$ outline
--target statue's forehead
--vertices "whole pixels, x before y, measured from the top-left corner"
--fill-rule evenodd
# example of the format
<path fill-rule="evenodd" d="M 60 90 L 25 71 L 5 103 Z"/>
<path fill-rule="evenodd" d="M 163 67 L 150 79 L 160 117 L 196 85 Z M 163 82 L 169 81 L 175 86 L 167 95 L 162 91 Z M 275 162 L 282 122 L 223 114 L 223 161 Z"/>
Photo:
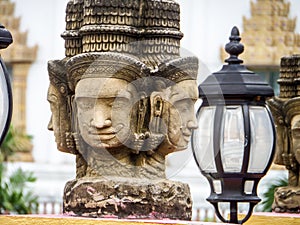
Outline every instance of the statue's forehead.
<path fill-rule="evenodd" d="M 291 127 L 292 129 L 296 128 L 300 128 L 300 115 L 296 115 L 292 118 L 291 123 Z"/>
<path fill-rule="evenodd" d="M 50 84 L 48 88 L 47 96 L 47 100 L 48 99 L 54 96 L 59 97 L 61 96 L 61 93 L 59 91 L 54 85 Z"/>
<path fill-rule="evenodd" d="M 188 98 L 196 100 L 198 99 L 198 91 L 196 83 L 196 81 L 190 80 L 186 81 L 183 81 L 173 86 L 172 86 L 170 94 L 170 101 L 173 102 L 179 101 L 183 99 Z"/>
<path fill-rule="evenodd" d="M 127 81 L 121 79 L 111 78 L 86 78 L 88 79 L 83 79 L 79 81 L 76 87 L 75 93 L 75 97 L 91 97 L 95 98 L 108 97 L 117 97 L 118 95 L 128 93 L 129 85 Z"/>

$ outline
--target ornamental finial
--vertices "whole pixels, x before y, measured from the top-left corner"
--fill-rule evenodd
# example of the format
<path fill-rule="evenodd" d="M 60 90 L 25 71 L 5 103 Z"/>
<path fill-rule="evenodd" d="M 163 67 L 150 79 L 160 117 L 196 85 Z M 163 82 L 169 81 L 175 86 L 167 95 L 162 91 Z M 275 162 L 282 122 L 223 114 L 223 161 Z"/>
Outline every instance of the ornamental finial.
<path fill-rule="evenodd" d="M 228 63 L 229 64 L 239 64 L 243 63 L 243 60 L 238 59 L 238 57 L 244 50 L 244 45 L 240 43 L 241 39 L 239 31 L 237 27 L 235 25 L 232 29 L 230 39 L 229 37 L 230 42 L 226 44 L 225 49 L 228 54 L 230 54 L 230 57 L 224 61 Z"/>

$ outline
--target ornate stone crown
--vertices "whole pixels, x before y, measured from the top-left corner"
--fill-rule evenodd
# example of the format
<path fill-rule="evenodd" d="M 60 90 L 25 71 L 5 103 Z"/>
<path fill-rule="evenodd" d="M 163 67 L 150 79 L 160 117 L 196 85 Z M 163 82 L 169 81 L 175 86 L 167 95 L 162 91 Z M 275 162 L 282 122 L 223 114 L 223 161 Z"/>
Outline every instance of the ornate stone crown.
<path fill-rule="evenodd" d="M 59 90 L 61 94 L 66 95 L 68 94 L 68 85 L 66 73 L 66 69 L 65 65 L 66 61 L 64 60 L 52 60 L 48 62 L 48 70 L 50 82 L 53 85 Z"/>
<path fill-rule="evenodd" d="M 197 79 L 198 71 L 198 65 L 199 65 L 197 57 L 186 57 L 182 58 L 177 58 L 166 62 L 159 65 L 159 73 L 158 71 L 159 76 L 163 77 L 176 83 L 186 80 L 195 80 Z"/>
<path fill-rule="evenodd" d="M 149 70 L 146 65 L 141 62 L 136 58 L 132 56 L 118 53 L 108 52 L 103 52 L 101 53 L 83 53 L 69 59 L 66 65 L 70 89 L 74 91 L 77 83 L 79 80 L 87 78 L 116 78 L 125 80 L 131 82 L 140 78 L 148 76 Z"/>
<path fill-rule="evenodd" d="M 61 36 L 64 38 L 65 42 L 65 53 L 66 57 L 71 57 L 76 55 L 82 53 L 82 39 L 80 33 L 79 35 L 79 30 L 82 26 L 83 20 L 83 10 L 84 0 L 70 0 L 67 5 L 66 10 L 66 30 Z"/>
<path fill-rule="evenodd" d="M 300 96 L 300 55 L 294 55 L 290 56 L 282 57 L 281 60 L 280 77 L 278 80 L 278 82 L 280 86 L 280 97 L 283 98 L 292 98 L 298 96 Z"/>
<path fill-rule="evenodd" d="M 287 101 L 283 106 L 286 117 L 286 123 L 289 124 L 290 124 L 293 117 L 300 114 L 300 97 L 296 97 Z"/>
<path fill-rule="evenodd" d="M 184 36 L 180 31 L 180 9 L 179 4 L 171 0 L 114 0 L 110 1 L 100 0 L 70 0 L 67 6 L 66 13 L 66 31 L 61 35 L 65 40 L 66 56 L 71 57 L 81 53 L 98 52 L 105 52 L 107 51 L 128 53 L 136 55 L 161 54 L 170 55 L 179 55 L 180 40 Z M 144 57 L 148 63 L 147 56 Z"/>

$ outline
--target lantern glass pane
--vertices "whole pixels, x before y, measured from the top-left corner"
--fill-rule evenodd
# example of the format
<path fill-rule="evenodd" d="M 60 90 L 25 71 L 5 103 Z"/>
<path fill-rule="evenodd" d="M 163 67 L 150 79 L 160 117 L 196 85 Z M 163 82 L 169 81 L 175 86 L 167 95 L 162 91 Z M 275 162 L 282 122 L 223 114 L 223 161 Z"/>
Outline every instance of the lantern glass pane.
<path fill-rule="evenodd" d="M 211 106 L 207 107 L 202 107 L 199 112 L 197 116 L 198 122 L 198 129 L 194 131 L 193 138 L 194 151 L 195 157 L 202 171 L 209 173 L 212 172 L 212 173 L 217 172 L 215 164 L 215 159 L 213 147 L 213 134 L 214 120 L 216 108 L 215 106 Z"/>
<path fill-rule="evenodd" d="M 3 68 L 2 69 L 2 64 L 0 64 L 0 134 L 1 136 L 4 131 L 4 127 L 5 129 L 7 118 L 8 120 L 8 116 L 9 110 L 8 112 L 9 107 L 8 104 L 9 106 L 8 92 L 6 80 Z"/>
<path fill-rule="evenodd" d="M 253 192 L 254 185 L 254 181 L 252 180 L 247 180 L 249 181 L 245 181 L 244 188 L 244 193 L 247 194 L 252 194 Z"/>
<path fill-rule="evenodd" d="M 213 180 L 213 184 L 214 192 L 217 194 L 222 194 L 222 184 L 221 180 Z"/>
<path fill-rule="evenodd" d="M 264 172 L 269 162 L 272 153 L 274 137 L 273 136 L 273 129 L 271 120 L 268 112 L 265 107 L 255 106 L 250 106 L 249 113 L 250 111 L 250 116 L 251 138 L 251 144 L 250 157 L 248 169 L 248 173 L 260 173 Z"/>
<path fill-rule="evenodd" d="M 241 106 L 226 106 L 224 109 L 223 119 L 222 126 L 220 126 L 221 132 L 221 156 L 224 172 L 240 172 L 242 168 L 243 163 L 244 151 L 244 122 L 243 111 Z"/>

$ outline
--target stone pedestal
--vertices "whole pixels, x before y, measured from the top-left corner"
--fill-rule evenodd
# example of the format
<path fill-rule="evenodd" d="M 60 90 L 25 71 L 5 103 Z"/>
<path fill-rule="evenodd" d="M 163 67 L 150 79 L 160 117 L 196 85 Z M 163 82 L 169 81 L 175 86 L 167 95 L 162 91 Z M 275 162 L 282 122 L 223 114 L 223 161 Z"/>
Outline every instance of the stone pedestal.
<path fill-rule="evenodd" d="M 65 187 L 64 196 L 64 213 L 68 215 L 76 215 L 88 217 L 115 218 L 130 218 L 159 219 L 167 218 L 172 219 L 190 220 L 192 215 L 192 202 L 190 194 L 190 190 L 188 185 L 180 182 L 165 180 L 154 180 L 152 181 L 140 179 L 117 178 L 107 179 L 103 178 L 91 179 L 85 178 L 67 182 Z"/>

